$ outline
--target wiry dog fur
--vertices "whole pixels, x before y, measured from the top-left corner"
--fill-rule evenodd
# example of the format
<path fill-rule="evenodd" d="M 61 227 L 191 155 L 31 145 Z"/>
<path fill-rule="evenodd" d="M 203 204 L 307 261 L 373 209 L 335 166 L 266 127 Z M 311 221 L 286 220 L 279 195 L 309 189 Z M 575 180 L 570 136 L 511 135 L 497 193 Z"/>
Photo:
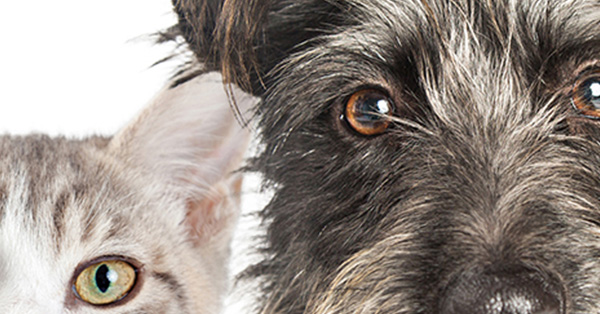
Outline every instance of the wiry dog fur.
<path fill-rule="evenodd" d="M 226 79 L 263 98 L 256 110 L 264 149 L 253 165 L 276 191 L 274 197 L 261 214 L 268 227 L 264 260 L 247 272 L 261 281 L 265 296 L 260 311 L 273 313 L 468 313 L 463 306 L 479 296 L 486 298 L 487 279 L 528 277 L 526 285 L 541 286 L 540 305 L 511 303 L 500 297 L 501 307 L 483 306 L 470 312 L 503 313 L 531 313 L 548 309 L 548 313 L 600 313 L 600 123 L 575 111 L 569 94 L 581 73 L 600 66 L 600 2 L 596 0 L 451 0 L 351 0 L 347 1 L 285 0 L 174 0 L 180 18 L 179 29 L 207 70 L 221 70 Z M 393 126 L 381 136 L 358 136 L 340 119 L 349 96 L 366 86 L 386 91 L 397 105 Z M 555 301 L 551 309 L 542 308 Z"/>

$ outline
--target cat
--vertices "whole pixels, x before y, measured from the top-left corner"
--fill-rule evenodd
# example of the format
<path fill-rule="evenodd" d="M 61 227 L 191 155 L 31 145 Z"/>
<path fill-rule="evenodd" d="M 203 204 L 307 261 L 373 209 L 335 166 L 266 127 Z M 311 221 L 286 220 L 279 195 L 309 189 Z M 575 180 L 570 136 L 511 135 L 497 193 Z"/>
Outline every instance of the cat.
<path fill-rule="evenodd" d="M 227 269 L 232 231 L 238 216 L 241 176 L 235 171 L 240 165 L 249 138 L 248 131 L 240 126 L 230 106 L 219 76 L 209 74 L 175 85 L 171 82 L 136 119 L 112 137 L 93 136 L 83 139 L 53 138 L 40 134 L 0 137 L 0 281 L 0 313 L 72 313 L 177 313 L 202 314 L 219 312 L 229 285 Z M 250 97 L 235 95 L 238 105 L 247 106 L 253 101 Z"/>

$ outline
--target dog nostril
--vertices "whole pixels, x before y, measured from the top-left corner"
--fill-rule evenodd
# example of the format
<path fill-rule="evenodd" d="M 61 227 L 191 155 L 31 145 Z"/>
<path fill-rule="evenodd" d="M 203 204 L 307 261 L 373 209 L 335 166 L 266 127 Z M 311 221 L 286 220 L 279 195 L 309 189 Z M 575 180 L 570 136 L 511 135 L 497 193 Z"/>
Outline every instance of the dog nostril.
<path fill-rule="evenodd" d="M 565 314 L 563 291 L 556 281 L 543 274 L 520 268 L 512 268 L 500 271 L 475 273 L 471 272 L 463 273 L 448 286 L 440 304 L 440 313 L 445 314 L 473 313 L 492 314 Z"/>

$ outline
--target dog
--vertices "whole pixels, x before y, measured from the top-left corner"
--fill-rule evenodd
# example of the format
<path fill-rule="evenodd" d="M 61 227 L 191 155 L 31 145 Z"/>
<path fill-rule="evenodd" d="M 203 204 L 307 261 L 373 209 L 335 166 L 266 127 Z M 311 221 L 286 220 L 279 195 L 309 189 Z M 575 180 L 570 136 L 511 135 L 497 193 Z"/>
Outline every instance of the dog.
<path fill-rule="evenodd" d="M 267 226 L 263 260 L 243 273 L 260 284 L 262 297 L 257 311 L 266 313 L 599 313 L 600 305 L 600 2 L 596 0 L 450 0 L 324 0 L 173 0 L 180 21 L 170 34 L 183 37 L 206 71 L 221 71 L 227 84 L 237 85 L 262 99 L 255 109 L 262 147 L 261 153 L 252 161 L 252 170 L 260 172 L 275 195 L 261 212 L 262 222 Z"/>

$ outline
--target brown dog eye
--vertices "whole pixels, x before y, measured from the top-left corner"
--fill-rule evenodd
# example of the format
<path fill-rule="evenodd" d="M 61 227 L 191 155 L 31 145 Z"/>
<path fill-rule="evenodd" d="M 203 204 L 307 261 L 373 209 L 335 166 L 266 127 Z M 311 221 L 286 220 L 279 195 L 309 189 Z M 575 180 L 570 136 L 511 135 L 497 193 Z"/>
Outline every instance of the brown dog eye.
<path fill-rule="evenodd" d="M 354 93 L 350 98 L 347 103 L 344 116 L 347 122 L 354 130 L 363 135 L 371 136 L 384 133 L 389 127 L 394 110 L 394 106 L 390 98 L 383 92 L 373 89 L 366 89 Z"/>
<path fill-rule="evenodd" d="M 588 74 L 582 76 L 575 84 L 572 91 L 572 101 L 577 110 L 582 114 L 591 117 L 600 118 L 600 70 L 595 70 Z"/>

